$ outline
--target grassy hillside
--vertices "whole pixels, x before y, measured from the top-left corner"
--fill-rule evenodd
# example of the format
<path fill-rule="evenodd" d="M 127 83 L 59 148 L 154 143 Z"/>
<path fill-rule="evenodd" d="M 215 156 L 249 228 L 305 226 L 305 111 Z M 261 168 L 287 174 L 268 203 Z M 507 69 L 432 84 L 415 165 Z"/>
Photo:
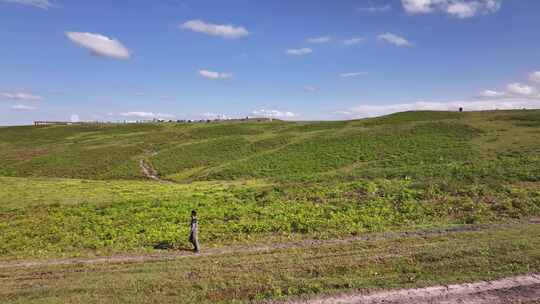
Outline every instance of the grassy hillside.
<path fill-rule="evenodd" d="M 288 123 L 284 122 L 199 124 L 148 124 L 84 126 L 14 127 L 0 129 L 0 175 L 16 177 L 51 177 L 107 180 L 118 179 L 145 179 L 137 165 L 140 159 L 146 159 L 162 176 L 180 181 L 205 180 L 228 180 L 252 178 L 269 178 L 275 180 L 301 180 L 339 177 L 426 178 L 440 177 L 472 180 L 487 178 L 535 181 L 539 178 L 538 160 L 540 111 L 496 111 L 472 113 L 438 112 L 405 112 L 378 118 L 345 122 Z"/>
<path fill-rule="evenodd" d="M 0 128 L 0 259 L 108 254 L 121 252 L 154 250 L 155 245 L 164 242 L 173 246 L 185 245 L 189 210 L 196 208 L 201 214 L 201 239 L 206 246 L 306 238 L 326 238 L 347 236 L 370 232 L 465 224 L 498 222 L 540 215 L 540 111 L 495 111 L 466 113 L 444 112 L 406 112 L 379 118 L 342 122 L 265 122 L 257 123 L 101 125 Z M 139 166 L 140 159 L 149 164 L 164 178 L 176 182 L 163 184 L 147 179 Z"/>
<path fill-rule="evenodd" d="M 363 288 L 417 286 L 482 279 L 540 271 L 538 220 L 540 213 L 540 111 L 497 111 L 489 112 L 409 112 L 368 119 L 340 122 L 230 122 L 206 124 L 167 124 L 98 125 L 0 128 L 0 303 L 129 302 L 137 303 L 152 302 L 243 303 Z M 192 209 L 198 209 L 203 253 L 218 253 L 180 260 L 125 264 L 66 265 L 1 268 L 19 261 L 133 255 L 158 256 L 164 251 L 181 254 L 188 246 L 189 214 Z M 397 233 L 402 237 L 371 239 L 375 232 L 414 231 L 419 234 Z M 145 177 L 141 162 L 168 182 L 159 182 Z M 335 240 L 368 234 L 368 239 L 340 242 Z M 286 245 L 269 251 L 249 252 L 249 248 L 270 248 L 274 245 Z M 441 235 L 422 234 L 424 230 L 443 231 Z M 219 253 L 233 248 L 248 249 L 242 252 Z M 286 244 L 312 244 L 307 247 L 290 247 Z M 313 244 L 313 239 L 330 240 Z M 454 234 L 444 233 L 451 226 Z"/>

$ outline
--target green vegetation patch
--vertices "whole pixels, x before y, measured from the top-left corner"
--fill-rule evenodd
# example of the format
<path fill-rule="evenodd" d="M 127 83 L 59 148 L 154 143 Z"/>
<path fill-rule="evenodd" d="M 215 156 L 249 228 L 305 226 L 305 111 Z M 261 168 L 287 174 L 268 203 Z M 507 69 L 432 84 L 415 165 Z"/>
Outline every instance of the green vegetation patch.
<path fill-rule="evenodd" d="M 317 174 L 344 167 L 354 163 L 378 161 L 384 166 L 383 162 L 395 162 L 399 165 L 406 166 L 420 162 L 430 163 L 434 162 L 445 163 L 457 159 L 467 158 L 472 152 L 467 142 L 477 131 L 464 124 L 436 123 L 426 123 L 407 129 L 399 128 L 369 131 L 352 131 L 334 136 L 319 136 L 295 143 L 273 152 L 256 156 L 246 161 L 234 162 L 220 170 L 215 171 L 206 178 L 213 179 L 232 179 L 240 177 L 276 177 L 288 179 L 304 179 Z"/>
<path fill-rule="evenodd" d="M 87 124 L 85 125 L 57 126 L 36 127 L 32 126 L 26 126 L 3 128 L 0 129 L 0 142 L 5 142 L 27 144 L 40 144 L 54 142 L 84 133 L 94 133 L 98 132 L 104 134 L 120 134 L 155 131 L 161 128 L 158 124 Z"/>
<path fill-rule="evenodd" d="M 468 114 L 462 113 L 446 111 L 409 111 L 407 112 L 402 112 L 388 115 L 380 117 L 367 119 L 363 120 L 358 120 L 353 123 L 367 126 L 371 126 L 391 124 L 401 124 L 414 122 L 431 121 L 445 120 L 452 119 L 458 119 Z"/>
<path fill-rule="evenodd" d="M 275 149 L 286 144 L 290 141 L 285 137 L 280 136 L 261 139 L 253 142 L 249 141 L 243 136 L 230 136 L 223 138 L 197 143 L 180 145 L 176 147 L 160 151 L 157 155 L 151 157 L 150 161 L 154 168 L 163 175 L 167 175 L 196 168 L 202 168 L 216 166 L 220 166 L 231 161 L 248 157 L 257 153 Z"/>
<path fill-rule="evenodd" d="M 260 134 L 264 132 L 263 126 L 267 125 L 266 123 L 262 124 L 252 123 L 225 123 L 215 125 L 201 126 L 191 129 L 189 133 L 189 136 L 194 139 L 204 139 L 220 137 L 234 135 L 253 135 Z"/>
<path fill-rule="evenodd" d="M 448 193 L 443 185 L 419 185 L 407 180 L 362 180 L 346 183 L 294 183 L 279 185 L 252 184 L 233 186 L 215 184 L 169 185 L 155 186 L 144 183 L 130 185 L 105 182 L 93 186 L 102 193 L 102 197 L 89 195 L 85 200 L 84 193 L 98 193 L 87 187 L 59 180 L 55 187 L 50 183 L 50 191 L 64 193 L 63 199 L 56 193 L 58 203 L 39 205 L 29 197 L 47 197 L 46 188 L 39 189 L 19 187 L 20 194 L 3 196 L 2 200 L 9 199 L 10 203 L 0 207 L 0 258 L 101 255 L 114 253 L 153 250 L 156 245 L 164 243 L 182 247 L 187 246 L 190 210 L 197 209 L 200 215 L 200 239 L 205 246 L 219 246 L 239 242 L 245 243 L 275 239 L 306 238 L 329 238 L 356 235 L 368 232 L 399 230 L 414 227 L 429 227 L 462 224 L 497 222 L 540 214 L 540 194 L 538 190 L 507 186 L 498 191 L 477 185 L 462 188 L 460 192 Z M 77 199 L 79 203 L 70 203 L 70 199 Z M 18 181 L 10 180 L 8 186 Z"/>
<path fill-rule="evenodd" d="M 328 178 L 349 179 L 357 177 L 396 178 L 440 178 L 457 180 L 463 176 L 463 181 L 486 180 L 488 176 L 495 181 L 503 179 L 496 176 L 501 172 L 515 180 L 538 181 L 537 155 L 540 148 L 540 140 L 537 123 L 540 111 L 451 112 L 424 111 L 398 113 L 382 117 L 345 122 L 285 122 L 281 121 L 265 122 L 246 121 L 242 122 L 135 124 L 107 124 L 37 127 L 12 127 L 0 128 L 0 176 L 36 176 L 100 179 L 131 179 L 143 177 L 138 166 L 139 159 L 147 159 L 160 174 L 180 181 L 201 180 L 226 180 L 252 178 L 268 178 L 284 180 L 314 180 Z"/>
<path fill-rule="evenodd" d="M 120 302 L 139 303 L 252 303 L 274 300 L 286 300 L 292 297 L 311 297 L 323 294 L 337 294 L 350 291 L 354 292 L 378 289 L 419 287 L 494 279 L 519 274 L 540 272 L 540 227 L 536 225 L 522 225 L 509 228 L 475 232 L 455 233 L 439 236 L 412 237 L 384 240 L 373 240 L 252 253 L 238 252 L 227 254 L 184 258 L 172 261 L 142 263 L 79 265 L 21 268 L 8 269 L 0 275 L 0 302 L 5 303 L 116 303 Z"/>
<path fill-rule="evenodd" d="M 143 176 L 134 157 L 144 152 L 139 146 L 111 146 L 96 148 L 86 148 L 76 145 L 72 145 L 63 149 L 59 152 L 38 156 L 26 161 L 10 164 L 6 164 L 0 171 L 9 176 L 56 177 L 98 179 L 109 179 L 122 178 L 126 179 L 141 178 Z"/>
<path fill-rule="evenodd" d="M 517 113 L 513 113 L 504 115 L 500 115 L 496 116 L 493 120 L 502 120 L 513 121 L 516 126 L 533 127 L 540 127 L 540 113 L 537 111 L 531 111 L 525 110 L 527 111 L 522 111 Z"/>
<path fill-rule="evenodd" d="M 349 122 L 347 121 L 322 121 L 320 122 L 298 123 L 298 125 L 283 129 L 281 132 L 300 132 L 300 133 L 320 131 L 341 129 L 347 126 Z"/>

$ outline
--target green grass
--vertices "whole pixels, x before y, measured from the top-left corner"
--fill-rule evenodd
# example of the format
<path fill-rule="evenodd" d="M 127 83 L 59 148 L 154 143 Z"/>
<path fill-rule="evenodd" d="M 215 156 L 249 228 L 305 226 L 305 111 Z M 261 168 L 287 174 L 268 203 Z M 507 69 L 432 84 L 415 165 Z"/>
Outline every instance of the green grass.
<path fill-rule="evenodd" d="M 339 177 L 345 171 L 355 176 L 393 178 L 429 178 L 437 176 L 460 178 L 458 172 L 464 172 L 467 182 L 473 179 L 509 177 L 515 180 L 538 180 L 538 152 L 540 148 L 540 126 L 536 125 L 540 111 L 458 112 L 405 112 L 377 118 L 347 122 L 314 122 L 292 123 L 278 121 L 270 122 L 236 122 L 204 124 L 154 124 L 33 127 L 12 127 L 0 129 L 0 175 L 23 177 L 50 177 L 96 179 L 142 179 L 137 163 L 139 159 L 146 158 L 162 175 L 186 180 L 224 180 L 254 178 L 270 178 L 280 180 L 308 180 L 324 178 L 336 172 Z"/>
<path fill-rule="evenodd" d="M 393 169 L 403 167 L 409 168 L 426 164 L 446 164 L 459 160 L 467 160 L 474 153 L 468 141 L 475 135 L 475 130 L 466 125 L 460 124 L 439 123 L 437 124 L 429 123 L 412 127 L 408 129 L 398 128 L 390 128 L 383 131 L 377 129 L 370 131 L 350 131 L 336 135 L 321 135 L 292 144 L 279 150 L 264 154 L 239 162 L 235 162 L 210 174 L 207 178 L 214 179 L 234 179 L 240 177 L 279 177 L 287 179 L 305 179 L 318 174 L 345 167 L 355 163 L 369 163 L 369 167 L 376 166 Z M 383 176 L 384 170 L 378 170 Z"/>
<path fill-rule="evenodd" d="M 154 124 L 29 127 L 0 127 L 0 260 L 37 259 L 134 253 L 155 253 L 157 244 L 168 244 L 176 248 L 186 247 L 190 210 L 197 209 L 200 215 L 200 238 L 204 248 L 316 239 L 342 238 L 373 232 L 396 231 L 467 224 L 504 223 L 540 215 L 540 111 L 456 112 L 405 112 L 377 118 L 344 122 L 235 122 L 200 124 Z M 385 282 L 399 286 L 429 283 L 437 266 L 449 273 L 442 278 L 449 281 L 537 270 L 538 252 L 528 245 L 538 243 L 536 227 L 524 228 L 522 238 L 514 231 L 500 231 L 492 235 L 495 244 L 487 242 L 488 233 L 479 235 L 485 242 L 466 244 L 466 250 L 447 253 L 452 246 L 446 242 L 440 249 L 432 248 L 439 240 L 413 240 L 423 245 L 427 256 L 409 254 L 404 260 L 390 260 L 372 269 L 359 261 L 363 253 L 352 247 L 343 267 L 336 267 L 339 257 L 325 259 L 325 249 L 283 253 L 284 264 L 280 273 L 262 274 L 272 263 L 272 255 L 266 256 L 260 272 L 253 256 L 247 254 L 223 259 L 233 265 L 246 261 L 254 275 L 247 273 L 228 284 L 228 274 L 211 278 L 212 271 L 203 267 L 204 257 L 188 265 L 176 264 L 168 276 L 202 267 L 208 274 L 197 286 L 188 284 L 185 293 L 156 296 L 165 302 L 177 300 L 182 295 L 205 302 L 229 302 L 237 291 L 243 300 L 381 286 Z M 142 265 L 141 269 L 127 268 L 126 279 L 118 283 L 117 300 L 128 299 L 127 291 L 154 294 L 158 289 L 170 293 L 173 285 L 161 285 L 162 275 L 155 274 L 147 281 L 132 272 L 156 272 L 160 266 Z M 68 287 L 58 300 L 95 301 L 92 295 L 109 292 L 107 283 L 115 277 L 108 273 L 104 285 L 79 277 L 74 291 Z M 59 290 L 20 292 L 21 285 L 9 281 L 14 290 L 0 289 L 6 301 L 21 302 L 39 296 L 54 302 L 50 296 Z M 146 179 L 139 168 L 139 160 L 145 160 L 164 178 L 176 183 L 160 183 Z M 522 261 L 513 261 L 509 249 L 522 253 Z M 409 282 L 404 279 L 418 272 L 424 280 Z M 374 244 L 389 252 L 394 243 Z M 387 281 L 377 279 L 375 272 L 388 274 Z M 295 275 L 294 268 L 303 263 L 308 264 Z M 172 284 L 186 284 L 182 278 L 168 282 Z M 81 287 L 91 283 L 94 288 L 91 292 Z M 414 245 L 405 241 L 403 249 Z M 240 282 L 248 282 L 244 290 Z"/>
<path fill-rule="evenodd" d="M 175 261 L 146 263 L 79 265 L 23 268 L 0 270 L 0 302 L 6 303 L 251 303 L 272 299 L 282 300 L 291 297 L 316 295 L 322 293 L 332 294 L 345 291 L 404 287 L 415 287 L 493 279 L 516 274 L 540 271 L 540 227 L 523 225 L 501 230 L 462 233 L 439 236 L 413 237 L 398 239 L 362 241 L 335 245 L 329 245 L 272 251 L 259 253 L 238 253 L 213 256 L 180 259 Z"/>
<path fill-rule="evenodd" d="M 485 186 L 473 185 L 461 189 L 456 193 L 448 192 L 443 185 L 420 185 L 408 180 L 367 179 L 350 182 L 297 182 L 278 185 L 261 182 L 237 183 L 225 183 L 163 184 L 143 182 L 114 182 L 1 178 L 0 214 L 2 235 L 0 246 L 0 259 L 61 257 L 104 255 L 126 252 L 152 252 L 156 244 L 165 243 L 175 246 L 187 246 L 189 213 L 193 208 L 200 212 L 201 242 L 207 247 L 219 247 L 239 243 L 308 238 L 335 238 L 374 232 L 462 224 L 502 222 L 540 214 L 540 192 L 536 189 L 509 185 L 497 190 Z"/>
<path fill-rule="evenodd" d="M 234 160 L 248 157 L 262 151 L 274 149 L 287 144 L 287 138 L 278 136 L 263 139 L 252 142 L 242 136 L 235 135 L 223 138 L 190 144 L 185 144 L 162 150 L 155 156 L 151 158 L 151 163 L 154 168 L 164 176 L 171 175 L 187 170 L 198 168 L 206 168 L 220 165 Z"/>
<path fill-rule="evenodd" d="M 407 112 L 404 112 L 392 114 L 386 116 L 362 120 L 355 121 L 356 124 L 367 126 L 385 125 L 392 124 L 403 124 L 415 122 L 432 121 L 437 121 L 453 119 L 459 119 L 468 115 L 467 113 L 462 113 L 442 111 L 411 111 Z"/>
<path fill-rule="evenodd" d="M 278 121 L 256 123 L 107 125 L 35 127 L 13 127 L 0 129 L 0 174 L 18 178 L 0 178 L 0 213 L 1 223 L 0 258 L 70 256 L 104 254 L 132 251 L 152 251 L 154 243 L 184 244 L 187 226 L 183 224 L 191 209 L 199 209 L 202 219 L 202 240 L 208 247 L 278 238 L 320 238 L 341 237 L 369 232 L 453 224 L 497 222 L 540 214 L 540 152 L 540 133 L 530 133 L 539 127 L 519 125 L 515 122 L 536 121 L 540 111 L 496 111 L 465 113 L 439 112 L 406 112 L 379 118 L 346 122 L 314 122 L 292 123 Z M 145 180 L 138 165 L 139 159 L 145 159 L 163 176 L 186 184 L 161 184 Z"/>

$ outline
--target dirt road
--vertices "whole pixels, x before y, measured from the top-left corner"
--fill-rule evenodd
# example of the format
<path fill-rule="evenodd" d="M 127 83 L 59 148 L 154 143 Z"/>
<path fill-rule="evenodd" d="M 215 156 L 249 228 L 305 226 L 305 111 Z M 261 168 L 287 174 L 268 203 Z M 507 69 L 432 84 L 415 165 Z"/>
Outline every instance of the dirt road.
<path fill-rule="evenodd" d="M 207 249 L 198 254 L 187 251 L 177 251 L 169 250 L 158 252 L 153 254 L 135 255 L 122 255 L 92 258 L 55 259 L 51 260 L 0 262 L 0 269 L 13 268 L 84 264 L 115 263 L 137 263 L 157 261 L 164 261 L 185 258 L 193 258 L 203 256 L 208 256 L 228 254 L 266 252 L 270 251 L 320 246 L 329 246 L 361 241 L 379 240 L 414 237 L 424 237 L 466 232 L 489 230 L 508 227 L 511 227 L 516 224 L 478 225 L 464 225 L 447 228 L 429 229 L 401 232 L 373 233 L 361 236 L 340 239 L 322 240 L 305 240 L 296 242 L 278 243 L 250 246 L 234 246 L 223 248 Z M 540 224 L 540 222 L 533 220 L 527 220 L 531 224 Z"/>
<path fill-rule="evenodd" d="M 429 304 L 433 303 L 446 304 L 456 304 L 460 303 L 477 304 L 539 303 L 540 303 L 540 275 L 536 274 L 513 277 L 487 282 L 481 282 L 451 285 L 445 285 L 414 289 L 390 290 L 367 294 L 359 292 L 319 298 L 299 300 L 294 300 L 283 302 L 274 302 L 272 303 L 295 304 L 411 304 Z"/>
<path fill-rule="evenodd" d="M 488 282 L 479 282 L 462 284 L 433 286 L 424 288 L 393 290 L 385 290 L 370 292 L 363 290 L 329 296 L 322 296 L 311 298 L 300 298 L 283 301 L 270 301 L 265 303 L 274 304 L 327 304 L 331 303 L 354 304 L 421 304 L 435 303 L 450 304 L 466 303 L 479 304 L 500 304 L 505 303 L 540 304 L 540 274 L 532 274 L 501 279 Z M 443 229 L 431 229 L 406 232 L 377 233 L 356 237 L 328 240 L 306 240 L 294 242 L 252 246 L 241 246 L 222 248 L 208 249 L 199 254 L 168 250 L 146 255 L 123 255 L 93 258 L 81 258 L 32 261 L 22 261 L 0 262 L 0 270 L 6 273 L 28 267 L 31 272 L 34 267 L 72 265 L 80 265 L 126 263 L 139 263 L 159 261 L 168 261 L 186 258 L 190 259 L 199 257 L 245 253 L 262 253 L 290 249 L 339 245 L 361 241 L 396 239 L 456 234 L 474 231 L 485 231 L 509 228 L 524 222 L 494 225 L 466 225 Z M 537 219 L 529 219 L 528 223 L 534 225 L 540 223 Z"/>

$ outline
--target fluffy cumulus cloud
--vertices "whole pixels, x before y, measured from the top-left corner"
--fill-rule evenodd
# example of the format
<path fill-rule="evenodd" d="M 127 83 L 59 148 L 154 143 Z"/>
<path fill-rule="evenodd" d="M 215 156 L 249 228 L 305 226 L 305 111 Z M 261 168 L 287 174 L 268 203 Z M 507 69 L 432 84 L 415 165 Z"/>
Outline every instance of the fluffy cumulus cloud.
<path fill-rule="evenodd" d="M 210 79 L 215 80 L 223 80 L 232 78 L 232 74 L 228 73 L 223 73 L 207 70 L 199 70 L 198 72 L 200 76 Z"/>
<path fill-rule="evenodd" d="M 469 18 L 481 14 L 488 14 L 496 12 L 501 8 L 501 0 L 401 0 L 404 10 L 410 14 L 425 14 L 435 12 L 444 12 L 451 16 L 459 18 Z"/>
<path fill-rule="evenodd" d="M 367 40 L 363 37 L 353 37 L 355 38 L 346 39 L 342 41 L 343 44 L 347 46 L 350 46 L 359 44 L 364 42 Z"/>
<path fill-rule="evenodd" d="M 540 71 L 534 71 L 536 72 L 532 72 L 529 76 L 529 79 L 534 82 L 540 83 Z"/>
<path fill-rule="evenodd" d="M 524 108 L 531 109 L 540 108 L 540 100 L 511 98 L 509 99 L 480 100 L 440 102 L 427 102 L 423 101 L 410 103 L 379 105 L 362 105 L 345 110 L 336 112 L 336 114 L 351 118 L 359 118 L 380 116 L 398 112 L 423 110 L 446 111 L 455 111 L 462 107 L 467 111 L 496 110 L 522 109 Z"/>
<path fill-rule="evenodd" d="M 308 43 L 319 44 L 327 43 L 331 41 L 332 41 L 332 37 L 328 36 L 320 36 L 322 37 L 317 37 L 309 38 L 306 40 Z"/>
<path fill-rule="evenodd" d="M 378 35 L 377 39 L 381 42 L 392 44 L 399 47 L 408 47 L 412 46 L 412 43 L 411 43 L 406 39 L 405 38 L 392 33 L 386 33 Z"/>
<path fill-rule="evenodd" d="M 12 105 L 11 109 L 17 111 L 32 111 L 37 109 L 36 107 L 32 106 L 24 105 L 22 104 Z"/>
<path fill-rule="evenodd" d="M 367 75 L 367 73 L 365 72 L 349 72 L 347 73 L 343 73 L 339 75 L 342 78 L 349 78 L 363 76 Z"/>
<path fill-rule="evenodd" d="M 401 0 L 404 9 L 407 13 L 414 14 L 430 13 L 433 9 L 432 6 L 434 1 L 432 0 Z"/>
<path fill-rule="evenodd" d="M 213 36 L 216 36 L 228 39 L 236 39 L 248 36 L 250 34 L 248 30 L 241 26 L 236 26 L 228 24 L 224 25 L 208 23 L 201 20 L 191 20 L 184 23 L 179 26 L 181 29 L 188 30 Z"/>
<path fill-rule="evenodd" d="M 507 85 L 507 92 L 512 95 L 523 96 L 531 96 L 535 95 L 536 91 L 536 89 L 535 88 L 524 84 L 518 83 L 512 83 Z"/>
<path fill-rule="evenodd" d="M 517 82 L 507 84 L 503 90 L 494 90 L 490 89 L 480 92 L 479 97 L 486 98 L 500 98 L 498 99 L 515 98 L 540 99 L 539 91 L 536 87 L 526 84 Z M 534 83 L 535 82 L 540 82 L 540 72 L 536 71 L 529 74 L 529 80 Z"/>
<path fill-rule="evenodd" d="M 481 92 L 478 97 L 468 100 L 463 100 L 444 102 L 430 102 L 422 101 L 410 103 L 374 105 L 362 105 L 348 109 L 335 112 L 335 114 L 342 115 L 351 118 L 357 118 L 379 116 L 397 112 L 417 110 L 454 111 L 462 107 L 468 111 L 494 110 L 527 109 L 540 109 L 540 95 L 535 87 L 517 82 L 506 85 L 504 90 L 499 91 L 495 90 L 485 90 Z M 531 81 L 536 81 L 536 76 L 540 76 L 538 72 L 534 72 L 528 75 Z"/>
<path fill-rule="evenodd" d="M 0 0 L 0 2 L 18 4 L 36 7 L 43 9 L 47 9 L 53 6 L 53 5 L 50 1 L 46 0 Z"/>
<path fill-rule="evenodd" d="M 371 5 L 363 7 L 359 7 L 358 10 L 358 11 L 362 12 L 375 13 L 386 12 L 391 10 L 392 8 L 390 4 L 382 5 L 375 5 L 371 4 Z"/>
<path fill-rule="evenodd" d="M 119 59 L 130 59 L 130 53 L 128 49 L 123 45 L 118 40 L 112 39 L 103 35 L 94 33 L 74 32 L 66 32 L 66 36 L 73 42 L 82 47 L 86 48 L 90 50 L 92 54 L 104 57 Z"/>
<path fill-rule="evenodd" d="M 252 115 L 261 117 L 274 118 L 293 118 L 299 116 L 296 114 L 291 112 L 285 111 L 274 110 L 260 109 L 261 110 L 256 110 L 252 112 Z"/>
<path fill-rule="evenodd" d="M 119 114 L 120 116 L 134 118 L 144 119 L 163 118 L 161 119 L 170 118 L 174 118 L 175 116 L 171 114 L 159 113 L 148 112 L 136 111 L 132 111 L 130 112 L 124 112 Z"/>
<path fill-rule="evenodd" d="M 286 54 L 291 55 L 297 55 L 297 56 L 310 54 L 311 52 L 312 54 L 313 50 L 309 48 L 302 48 L 298 49 L 290 49 L 286 50 Z"/>
<path fill-rule="evenodd" d="M 0 93 L 0 98 L 13 100 L 24 101 L 39 101 L 43 99 L 41 96 L 34 95 L 30 93 L 22 92 L 3 92 L 5 93 Z"/>

